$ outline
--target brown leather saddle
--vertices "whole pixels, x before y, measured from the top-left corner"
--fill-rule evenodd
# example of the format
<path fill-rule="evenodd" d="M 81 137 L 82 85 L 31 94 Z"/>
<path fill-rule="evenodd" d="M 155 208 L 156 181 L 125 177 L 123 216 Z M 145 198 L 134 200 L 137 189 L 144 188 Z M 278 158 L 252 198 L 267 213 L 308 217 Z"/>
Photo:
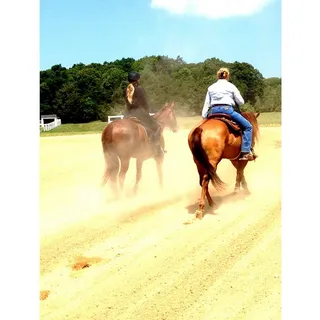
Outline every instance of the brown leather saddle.
<path fill-rule="evenodd" d="M 228 128 L 234 133 L 237 134 L 241 134 L 242 132 L 242 131 L 239 125 L 235 122 L 234 122 L 229 114 L 219 113 L 213 113 L 215 114 L 210 114 L 207 119 L 214 119 L 222 121 L 227 124 Z"/>

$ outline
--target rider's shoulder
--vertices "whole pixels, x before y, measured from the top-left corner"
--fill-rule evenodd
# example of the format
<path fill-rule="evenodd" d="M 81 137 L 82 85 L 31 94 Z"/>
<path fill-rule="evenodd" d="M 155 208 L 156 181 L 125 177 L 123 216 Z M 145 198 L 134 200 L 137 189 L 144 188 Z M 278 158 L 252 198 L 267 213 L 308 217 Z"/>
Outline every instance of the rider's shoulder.
<path fill-rule="evenodd" d="M 235 84 L 232 83 L 228 81 L 228 86 L 231 88 L 238 90 L 238 89 Z"/>
<path fill-rule="evenodd" d="M 209 91 L 216 88 L 222 88 L 229 87 L 231 83 L 228 81 L 224 79 L 218 79 L 218 80 L 211 84 L 208 88 Z"/>
<path fill-rule="evenodd" d="M 138 85 L 135 89 L 137 93 L 141 93 L 144 94 L 145 92 L 146 91 L 142 88 L 144 87 L 139 86 Z"/>
<path fill-rule="evenodd" d="M 216 82 L 212 83 L 207 89 L 208 91 L 212 91 L 216 86 L 217 88 L 218 83 Z"/>

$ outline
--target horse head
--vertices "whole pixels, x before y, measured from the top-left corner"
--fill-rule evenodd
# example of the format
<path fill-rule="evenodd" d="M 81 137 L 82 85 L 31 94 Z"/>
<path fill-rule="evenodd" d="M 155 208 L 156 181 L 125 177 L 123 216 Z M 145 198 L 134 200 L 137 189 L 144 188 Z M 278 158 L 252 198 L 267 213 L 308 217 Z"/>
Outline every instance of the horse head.
<path fill-rule="evenodd" d="M 176 132 L 178 131 L 178 125 L 174 110 L 175 103 L 173 101 L 170 105 L 167 101 L 166 103 L 154 116 L 155 119 L 164 127 L 169 127 L 171 131 Z"/>

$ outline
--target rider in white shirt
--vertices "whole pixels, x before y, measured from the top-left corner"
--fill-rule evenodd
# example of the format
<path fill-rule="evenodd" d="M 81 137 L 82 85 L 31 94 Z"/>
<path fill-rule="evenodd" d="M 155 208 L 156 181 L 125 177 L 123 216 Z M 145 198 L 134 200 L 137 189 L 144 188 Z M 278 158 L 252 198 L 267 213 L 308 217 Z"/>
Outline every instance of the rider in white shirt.
<path fill-rule="evenodd" d="M 239 106 L 244 104 L 244 100 L 236 86 L 228 81 L 230 74 L 228 68 L 221 68 L 217 73 L 218 80 L 209 87 L 206 96 L 204 105 L 202 111 L 202 116 L 205 120 L 209 114 L 220 113 L 224 113 L 230 115 L 233 121 L 238 122 L 243 131 L 240 160 L 250 161 L 258 157 L 251 152 L 252 146 L 252 124 L 240 114 Z M 239 112 L 235 111 L 236 108 Z"/>

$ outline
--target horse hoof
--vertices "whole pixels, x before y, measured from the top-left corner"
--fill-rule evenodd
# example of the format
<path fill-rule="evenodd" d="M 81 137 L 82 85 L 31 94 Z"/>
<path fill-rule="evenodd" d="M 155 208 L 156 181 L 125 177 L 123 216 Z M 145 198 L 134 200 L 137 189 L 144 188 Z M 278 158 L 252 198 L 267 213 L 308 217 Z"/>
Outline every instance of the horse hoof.
<path fill-rule="evenodd" d="M 204 215 L 203 211 L 199 210 L 198 209 L 195 213 L 195 218 L 201 220 L 202 219 Z"/>

